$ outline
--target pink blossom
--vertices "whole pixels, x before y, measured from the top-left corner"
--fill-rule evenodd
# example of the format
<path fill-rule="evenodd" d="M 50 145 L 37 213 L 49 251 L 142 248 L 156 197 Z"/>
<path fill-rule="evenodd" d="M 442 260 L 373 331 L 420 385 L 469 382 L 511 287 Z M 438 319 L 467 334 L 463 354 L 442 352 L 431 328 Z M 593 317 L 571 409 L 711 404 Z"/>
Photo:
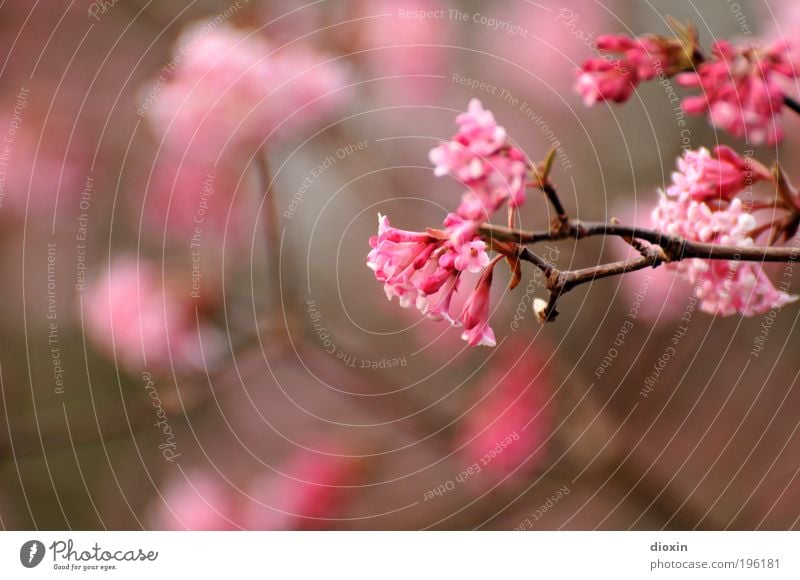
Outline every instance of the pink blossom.
<path fill-rule="evenodd" d="M 462 339 L 472 346 L 480 345 L 495 346 L 496 342 L 494 332 L 488 324 L 490 301 L 490 292 L 493 275 L 492 267 L 485 269 L 472 293 L 466 301 L 461 318 L 465 329 L 462 335 Z"/>
<path fill-rule="evenodd" d="M 109 269 L 87 286 L 82 303 L 86 334 L 95 346 L 131 370 L 150 368 L 165 370 L 172 366 L 178 370 L 196 370 L 214 362 L 221 350 L 221 338 L 216 330 L 204 323 L 197 324 L 194 304 L 188 291 L 184 295 L 168 283 L 163 283 L 160 272 L 152 264 L 129 257 L 120 257 L 115 260 Z"/>
<path fill-rule="evenodd" d="M 578 74 L 576 89 L 588 107 L 602 101 L 611 101 L 619 103 L 627 101 L 640 82 L 650 80 L 660 75 L 671 76 L 691 66 L 694 49 L 694 41 L 685 40 L 655 35 L 647 35 L 635 38 L 620 34 L 612 34 L 598 37 L 597 46 L 605 55 L 587 60 Z M 620 55 L 616 59 L 612 54 Z"/>
<path fill-rule="evenodd" d="M 772 145 L 783 139 L 784 131 L 777 119 L 784 107 L 785 81 L 797 77 L 788 42 L 778 42 L 767 48 L 751 45 L 743 47 L 735 47 L 726 41 L 717 41 L 713 49 L 715 58 L 699 64 L 696 72 L 689 72 L 679 75 L 678 82 L 683 86 L 701 88 L 703 95 L 684 98 L 682 105 L 686 113 L 698 115 L 707 112 L 711 123 L 739 138 L 747 138 L 751 143 Z"/>
<path fill-rule="evenodd" d="M 505 129 L 497 124 L 493 114 L 484 108 L 479 100 L 471 99 L 467 112 L 457 117 L 458 131 L 451 141 L 445 142 L 430 151 L 429 158 L 435 166 L 434 173 L 438 176 L 451 174 L 469 187 L 456 213 L 467 219 L 484 221 L 506 201 L 514 208 L 524 203 L 527 172 L 529 165 L 522 151 L 508 143 Z"/>
<path fill-rule="evenodd" d="M 408 308 L 413 305 L 425 316 L 437 321 L 444 320 L 454 326 L 463 322 L 467 330 L 462 337 L 472 345 L 481 344 L 494 345 L 494 337 L 488 325 L 488 293 L 491 282 L 491 263 L 484 243 L 478 235 L 476 224 L 451 213 L 444 221 L 445 230 L 426 233 L 401 230 L 391 227 L 387 217 L 379 215 L 379 235 L 371 237 L 367 264 L 374 272 L 377 279 L 384 284 L 384 290 L 389 301 L 396 297 L 402 307 Z M 478 287 L 471 295 L 459 321 L 451 313 L 451 306 L 454 296 L 459 290 L 461 273 L 466 271 L 476 273 L 483 271 Z"/>
<path fill-rule="evenodd" d="M 481 240 L 476 240 L 471 242 L 467 243 L 462 246 L 460 254 L 455 258 L 455 265 L 456 269 L 464 271 L 465 270 L 473 273 L 477 273 L 484 269 L 489 264 L 490 260 L 485 250 L 486 244 Z"/>
<path fill-rule="evenodd" d="M 669 195 L 677 197 L 687 196 L 698 201 L 730 200 L 747 186 L 752 185 L 759 181 L 772 179 L 770 171 L 757 161 L 739 156 L 734 150 L 726 146 L 717 146 L 714 151 L 714 158 L 706 148 L 686 151 L 678 160 L 678 171 L 672 173 L 672 185 L 666 190 Z"/>
<path fill-rule="evenodd" d="M 699 299 L 701 309 L 710 313 L 724 316 L 740 313 L 746 316 L 762 314 L 798 299 L 775 288 L 758 262 L 707 260 L 694 258 L 666 265 L 676 269 L 695 286 L 694 296 Z M 696 201 L 687 196 L 678 199 L 662 194 L 658 207 L 653 211 L 653 219 L 657 228 L 667 234 L 682 236 L 691 241 L 746 247 L 754 243 L 749 233 L 756 227 L 755 218 L 744 210 L 740 199 L 735 199 L 724 208 L 713 210 L 704 203 Z"/>

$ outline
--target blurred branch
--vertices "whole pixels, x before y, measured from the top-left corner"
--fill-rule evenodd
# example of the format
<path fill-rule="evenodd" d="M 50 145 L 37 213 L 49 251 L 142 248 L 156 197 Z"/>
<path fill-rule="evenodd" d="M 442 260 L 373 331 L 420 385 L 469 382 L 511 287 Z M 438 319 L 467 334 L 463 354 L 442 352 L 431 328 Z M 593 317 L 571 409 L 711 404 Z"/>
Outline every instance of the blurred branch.
<path fill-rule="evenodd" d="M 784 104 L 795 113 L 800 114 L 800 102 L 788 96 L 784 96 Z"/>

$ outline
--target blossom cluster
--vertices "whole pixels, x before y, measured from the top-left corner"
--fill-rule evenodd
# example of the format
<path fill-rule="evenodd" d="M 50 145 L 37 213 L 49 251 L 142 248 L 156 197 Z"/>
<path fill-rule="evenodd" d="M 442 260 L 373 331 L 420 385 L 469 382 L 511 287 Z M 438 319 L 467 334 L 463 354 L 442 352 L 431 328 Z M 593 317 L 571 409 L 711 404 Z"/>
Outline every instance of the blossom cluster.
<path fill-rule="evenodd" d="M 489 297 L 492 275 L 485 242 L 479 239 L 475 230 L 470 228 L 470 224 L 455 214 L 449 214 L 445 220 L 445 232 L 442 236 L 396 229 L 391 226 L 386 216 L 379 216 L 379 232 L 370 239 L 371 251 L 368 256 L 368 265 L 374 272 L 377 279 L 383 283 L 388 299 L 397 297 L 400 305 L 406 308 L 415 305 L 423 315 L 435 320 L 445 320 L 452 325 L 463 324 L 465 329 L 462 337 L 472 345 L 482 344 L 491 346 L 495 344 L 494 333 L 488 324 L 489 310 Z M 485 271 L 457 320 L 451 313 L 452 300 L 459 287 L 461 273 L 466 271 L 475 273 Z"/>
<path fill-rule="evenodd" d="M 468 220 L 485 220 L 507 201 L 510 207 L 519 207 L 525 201 L 526 177 L 529 166 L 522 151 L 509 143 L 505 129 L 497 123 L 492 112 L 484 109 L 479 99 L 471 99 L 467 112 L 457 116 L 458 132 L 452 139 L 431 150 L 429 157 L 435 168 L 434 172 L 436 176 L 452 175 L 470 188 L 463 194 L 461 203 L 457 210 L 458 215 Z"/>
<path fill-rule="evenodd" d="M 739 138 L 745 138 L 752 144 L 775 144 L 783 138 L 784 131 L 777 119 L 785 106 L 787 81 L 797 78 L 798 72 L 791 44 L 783 41 L 764 46 L 758 43 L 749 43 L 738 46 L 724 39 L 714 43 L 710 59 L 700 53 L 694 27 L 678 27 L 679 36 L 672 38 L 652 35 L 636 38 L 615 34 L 598 38 L 598 48 L 608 54 L 587 60 L 579 72 L 576 89 L 588 107 L 602 101 L 624 102 L 628 100 L 639 83 L 656 77 L 667 78 L 677 75 L 677 81 L 682 86 L 701 90 L 703 94 L 688 96 L 682 100 L 683 111 L 693 115 L 707 114 L 712 125 Z M 618 58 L 608 56 L 617 53 Z"/>
<path fill-rule="evenodd" d="M 754 245 L 753 232 L 758 225 L 755 217 L 750 213 L 737 195 L 754 182 L 771 178 L 768 170 L 756 161 L 743 158 L 727 147 L 717 147 L 713 157 L 708 150 L 688 151 L 678 161 L 679 170 L 673 174 L 671 187 L 661 194 L 658 205 L 653 212 L 654 227 L 666 234 L 680 236 L 690 241 L 745 247 Z M 693 284 L 702 310 L 722 316 L 740 313 L 746 316 L 760 314 L 779 308 L 797 298 L 775 288 L 759 263 L 728 260 L 709 260 L 694 258 L 665 265 L 677 270 Z"/>
<path fill-rule="evenodd" d="M 431 150 L 430 155 L 437 176 L 452 175 L 469 187 L 455 213 L 448 214 L 444 221 L 444 229 L 413 232 L 392 228 L 386 216 L 379 216 L 379 235 L 371 237 L 367 264 L 382 283 L 389 299 L 397 297 L 402 307 L 416 306 L 422 314 L 435 320 L 444 320 L 453 325 L 463 325 L 462 338 L 471 345 L 496 345 L 495 335 L 488 323 L 490 306 L 490 292 L 495 262 L 489 259 L 486 243 L 478 235 L 478 226 L 505 203 L 516 208 L 524 202 L 527 174 L 530 166 L 521 150 L 509 143 L 505 129 L 497 123 L 492 113 L 484 108 L 478 99 L 472 99 L 466 113 L 457 116 L 458 132 L 454 137 Z M 456 316 L 451 312 L 454 295 L 459 291 L 462 273 L 466 271 L 480 275 L 475 288 L 466 300 L 460 315 Z"/>
<path fill-rule="evenodd" d="M 578 73 L 576 89 L 588 107 L 605 100 L 621 103 L 627 101 L 640 83 L 662 75 L 671 75 L 691 66 L 696 46 L 696 37 L 691 32 L 685 40 L 654 35 L 647 35 L 635 38 L 622 35 L 603 35 L 597 39 L 597 49 L 609 54 L 588 59 Z"/>

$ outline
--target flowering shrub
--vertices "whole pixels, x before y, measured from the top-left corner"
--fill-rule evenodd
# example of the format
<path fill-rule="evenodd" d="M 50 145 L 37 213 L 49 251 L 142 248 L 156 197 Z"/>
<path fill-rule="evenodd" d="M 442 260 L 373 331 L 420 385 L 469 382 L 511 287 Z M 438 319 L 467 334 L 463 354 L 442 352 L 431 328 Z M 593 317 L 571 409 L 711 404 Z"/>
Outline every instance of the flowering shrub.
<path fill-rule="evenodd" d="M 471 345 L 495 346 L 497 340 L 489 322 L 491 288 L 495 266 L 504 257 L 512 268 L 512 289 L 522 277 L 520 260 L 531 262 L 545 273 L 551 300 L 533 299 L 534 312 L 542 323 L 557 316 L 556 303 L 561 294 L 584 282 L 667 263 L 693 284 L 702 309 L 716 315 L 753 315 L 779 308 L 797 299 L 773 285 L 758 262 L 768 259 L 793 260 L 790 248 L 761 248 L 754 245 L 760 235 L 771 229 L 770 245 L 793 236 L 800 222 L 800 199 L 777 166 L 772 170 L 752 159 L 742 157 L 729 147 L 719 146 L 712 153 L 705 149 L 685 151 L 653 214 L 654 230 L 609 223 L 584 223 L 569 218 L 549 177 L 553 154 L 539 167 L 529 163 L 523 152 L 510 143 L 505 130 L 479 101 L 472 99 L 466 112 L 456 117 L 458 131 L 453 138 L 430 151 L 430 158 L 437 176 L 451 175 L 468 187 L 457 210 L 446 217 L 443 228 L 414 233 L 391 227 L 386 216 L 379 215 L 379 234 L 371 238 L 367 265 L 374 271 L 390 300 L 397 297 L 402 307 L 416 306 L 424 316 L 465 328 L 461 337 Z M 640 251 L 637 259 L 563 273 L 521 244 L 539 241 L 586 237 L 592 235 L 619 235 Z M 527 186 L 540 188 L 555 209 L 556 216 L 547 232 L 522 232 L 490 225 L 489 218 L 505 204 L 512 215 L 524 203 Z M 673 62 L 670 70 L 679 69 L 679 57 L 686 45 L 655 37 L 641 39 L 604 41 L 603 45 L 625 53 L 625 66 L 639 78 L 652 77 L 654 64 L 646 58 L 654 51 Z M 450 311 L 464 271 L 481 273 L 459 316 Z M 769 182 L 780 196 L 746 204 L 738 196 L 759 182 Z M 780 217 L 761 225 L 752 212 L 765 209 Z M 610 92 L 603 92 L 604 98 L 613 98 Z M 498 254 L 491 259 L 487 251 Z"/>

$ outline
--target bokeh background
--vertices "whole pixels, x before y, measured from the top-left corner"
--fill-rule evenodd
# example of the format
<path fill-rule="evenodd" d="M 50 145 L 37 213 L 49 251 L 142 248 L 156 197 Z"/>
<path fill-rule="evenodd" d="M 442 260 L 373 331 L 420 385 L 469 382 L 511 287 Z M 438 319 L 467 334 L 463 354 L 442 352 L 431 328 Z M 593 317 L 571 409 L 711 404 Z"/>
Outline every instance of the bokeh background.
<path fill-rule="evenodd" d="M 398 227 L 417 230 L 437 225 L 458 200 L 459 184 L 434 176 L 426 153 L 454 132 L 454 116 L 478 97 L 533 160 L 556 144 L 564 148 L 553 172 L 570 214 L 583 219 L 645 222 L 682 149 L 728 142 L 701 118 L 680 119 L 674 83 L 643 85 L 628 105 L 584 108 L 571 88 L 579 62 L 593 55 L 592 39 L 605 32 L 666 32 L 666 15 L 696 21 L 704 47 L 719 37 L 796 35 L 800 11 L 792 0 L 721 2 L 594 0 L 480 2 L 463 0 L 169 1 L 0 1 L 0 277 L 0 527 L 7 529 L 787 529 L 800 527 L 800 412 L 797 306 L 759 318 L 714 318 L 696 310 L 687 285 L 661 270 L 581 286 L 562 300 L 559 320 L 542 328 L 531 314 L 531 299 L 547 295 L 532 269 L 515 291 L 495 283 L 492 299 L 497 348 L 469 348 L 456 331 L 389 302 L 364 261 L 381 211 Z M 551 244 L 541 251 L 566 269 L 621 258 L 628 250 L 616 240 Z M 780 149 L 757 149 L 754 155 L 767 164 L 777 159 L 799 180 L 797 118 L 787 118 L 788 138 Z M 547 206 L 532 194 L 521 216 L 523 228 L 540 227 L 548 222 Z M 778 280 L 792 275 L 780 264 L 771 270 Z"/>

